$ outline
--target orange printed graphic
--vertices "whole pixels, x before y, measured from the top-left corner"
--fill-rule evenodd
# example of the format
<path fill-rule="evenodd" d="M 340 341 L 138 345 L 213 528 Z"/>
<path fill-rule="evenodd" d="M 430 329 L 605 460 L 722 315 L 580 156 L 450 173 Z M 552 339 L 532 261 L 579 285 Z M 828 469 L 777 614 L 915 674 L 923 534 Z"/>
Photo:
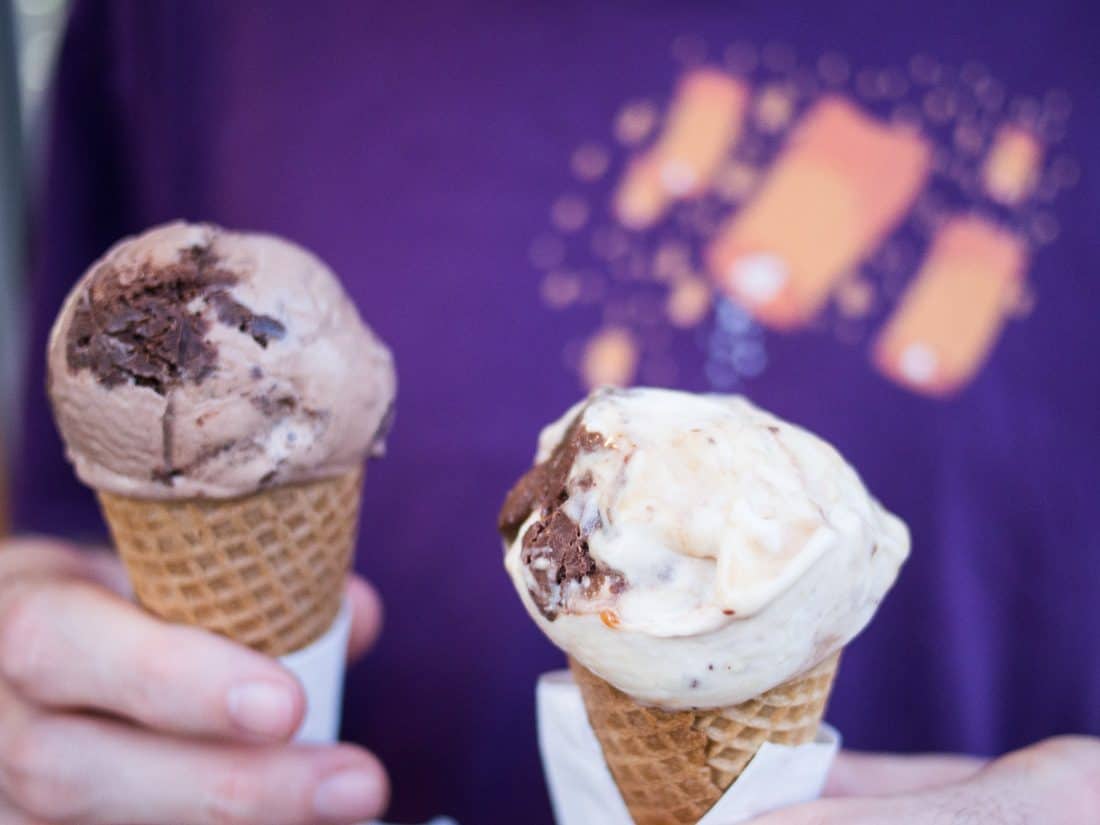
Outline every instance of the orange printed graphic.
<path fill-rule="evenodd" d="M 689 276 L 678 280 L 671 288 L 666 303 L 666 313 L 669 320 L 674 326 L 681 328 L 691 328 L 700 323 L 710 310 L 712 299 L 712 293 L 709 285 L 704 279 Z"/>
<path fill-rule="evenodd" d="M 988 355 L 1008 315 L 1021 286 L 1026 260 L 1025 246 L 1019 238 L 978 217 L 956 217 L 940 228 L 916 277 L 903 296 L 899 306 L 875 343 L 873 358 L 878 368 L 895 382 L 921 393 L 936 396 L 950 395 L 971 380 Z"/>
<path fill-rule="evenodd" d="M 1034 135 L 1025 129 L 1015 126 L 1003 126 L 998 130 L 982 170 L 982 182 L 987 193 L 993 200 L 1008 206 L 1018 205 L 1030 195 L 1038 181 L 1042 157 L 1042 147 Z"/>
<path fill-rule="evenodd" d="M 592 388 L 608 385 L 615 386 L 626 386 L 632 382 L 637 368 L 638 358 L 638 347 L 633 336 L 627 330 L 616 327 L 608 327 L 595 334 L 587 343 L 582 355 L 581 374 L 587 387 Z"/>
<path fill-rule="evenodd" d="M 749 93 L 744 83 L 716 69 L 699 69 L 687 73 L 680 82 L 662 131 L 654 146 L 630 163 L 616 193 L 614 205 L 616 215 L 622 224 L 633 229 L 644 229 L 657 221 L 673 201 L 697 196 L 707 191 L 727 154 L 738 138 L 742 127 Z"/>
<path fill-rule="evenodd" d="M 1080 163 L 1065 146 L 1073 100 L 1062 90 L 1013 90 L 976 60 L 955 67 L 925 53 L 891 65 L 868 66 L 834 51 L 808 60 L 787 43 L 720 43 L 687 32 L 672 43 L 677 78 L 668 90 L 642 89 L 616 107 L 607 132 L 572 147 L 570 182 L 548 203 L 549 226 L 531 243 L 530 261 L 539 272 L 541 303 L 555 311 L 599 309 L 597 326 L 569 343 L 563 359 L 584 385 L 675 382 L 681 374 L 686 341 L 694 339 L 704 358 L 701 375 L 714 391 L 740 391 L 770 368 L 769 347 L 789 335 L 808 346 L 827 335 L 909 393 L 948 398 L 975 380 L 1010 322 L 1022 322 L 1039 300 L 1026 271 L 1063 232 L 1061 197 L 1081 181 Z"/>
<path fill-rule="evenodd" d="M 913 201 L 928 175 L 931 151 L 925 140 L 912 131 L 880 123 L 841 97 L 828 96 L 816 103 L 795 130 L 757 194 L 721 228 L 706 252 L 708 269 L 718 284 L 762 323 L 780 329 L 793 329 L 805 324 L 817 313 L 838 281 L 866 256 L 899 221 Z"/>

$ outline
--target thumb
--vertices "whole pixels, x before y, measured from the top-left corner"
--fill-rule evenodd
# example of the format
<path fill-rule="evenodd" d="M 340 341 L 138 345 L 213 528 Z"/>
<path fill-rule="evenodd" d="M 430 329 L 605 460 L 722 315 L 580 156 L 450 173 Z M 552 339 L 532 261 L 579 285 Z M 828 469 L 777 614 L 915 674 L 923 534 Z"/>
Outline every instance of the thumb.
<path fill-rule="evenodd" d="M 1010 801 L 1005 807 L 1000 807 L 1000 800 L 992 793 L 997 788 L 971 783 L 960 786 L 951 785 L 910 795 L 882 797 L 840 799 L 825 799 L 780 810 L 751 821 L 750 825 L 885 825 L 927 825 L 931 823 L 964 822 L 985 825 L 1009 822 L 1004 816 L 1012 810 Z M 1028 822 L 1041 820 L 1019 819 Z"/>
<path fill-rule="evenodd" d="M 782 809 L 751 820 L 750 825 L 881 825 L 886 822 L 892 825 L 928 825 L 927 812 L 914 811 L 908 799 L 898 798 L 887 801 L 879 799 L 827 799 Z"/>
<path fill-rule="evenodd" d="M 950 754 L 932 754 L 906 755 L 843 751 L 838 756 L 829 776 L 824 795 L 828 797 L 879 796 L 911 792 L 970 779 L 982 769 L 986 761 L 975 757 Z"/>

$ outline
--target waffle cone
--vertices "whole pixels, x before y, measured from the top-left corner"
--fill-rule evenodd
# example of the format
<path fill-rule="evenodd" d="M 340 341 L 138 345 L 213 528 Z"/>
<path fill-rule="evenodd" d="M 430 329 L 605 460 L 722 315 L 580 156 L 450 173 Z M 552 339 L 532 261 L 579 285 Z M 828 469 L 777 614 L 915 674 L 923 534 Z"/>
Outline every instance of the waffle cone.
<path fill-rule="evenodd" d="M 145 608 L 165 620 L 199 626 L 271 655 L 286 655 L 318 639 L 331 625 L 338 613 L 357 531 L 362 474 L 361 470 L 338 477 L 267 489 L 236 499 L 144 500 L 98 491 L 99 501 L 137 597 Z"/>
<path fill-rule="evenodd" d="M 589 719 L 610 770 L 636 825 L 694 825 L 706 814 L 743 771 L 764 742 L 795 745 L 814 740 L 825 709 L 838 664 L 837 653 L 807 673 L 740 704 L 722 708 L 670 712 L 642 705 L 572 659 L 570 666 L 582 694 Z"/>

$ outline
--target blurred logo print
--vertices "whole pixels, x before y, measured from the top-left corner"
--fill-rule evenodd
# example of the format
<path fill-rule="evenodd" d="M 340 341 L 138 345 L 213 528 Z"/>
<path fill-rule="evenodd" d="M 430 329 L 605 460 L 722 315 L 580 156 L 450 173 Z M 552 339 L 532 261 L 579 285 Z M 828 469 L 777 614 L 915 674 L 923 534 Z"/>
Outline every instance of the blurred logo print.
<path fill-rule="evenodd" d="M 1076 161 L 1056 151 L 1071 108 L 1064 94 L 1054 90 L 1040 98 L 1012 97 L 981 64 L 950 68 L 920 55 L 900 67 L 855 70 L 843 56 L 831 52 L 805 64 L 785 45 L 732 44 L 709 56 L 702 40 L 686 37 L 672 44 L 679 71 L 666 100 L 631 100 L 615 114 L 608 137 L 578 146 L 570 160 L 571 186 L 551 204 L 549 229 L 532 242 L 531 261 L 542 272 L 541 297 L 551 309 L 595 308 L 602 320 L 586 339 L 570 342 L 565 358 L 583 384 L 673 383 L 680 369 L 671 351 L 679 336 L 691 336 L 701 352 L 708 380 L 715 389 L 734 389 L 767 369 L 768 335 L 829 334 L 851 347 L 894 384 L 927 397 L 948 397 L 966 388 L 992 354 L 1007 322 L 1027 316 L 1035 302 L 1027 280 L 1028 261 L 1060 232 L 1051 206 L 1080 176 Z"/>

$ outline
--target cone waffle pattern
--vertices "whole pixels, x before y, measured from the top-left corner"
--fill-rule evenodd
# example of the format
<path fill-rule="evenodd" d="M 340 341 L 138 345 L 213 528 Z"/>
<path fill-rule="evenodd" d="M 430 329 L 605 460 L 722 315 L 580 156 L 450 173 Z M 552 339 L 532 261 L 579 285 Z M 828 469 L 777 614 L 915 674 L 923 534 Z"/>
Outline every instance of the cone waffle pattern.
<path fill-rule="evenodd" d="M 341 477 L 268 489 L 241 498 L 225 500 L 199 499 L 176 501 L 137 500 L 100 491 L 98 496 L 116 545 L 141 604 L 162 619 L 203 627 L 271 655 L 282 655 L 300 649 L 321 636 L 333 622 L 339 610 L 357 530 L 362 474 L 359 470 Z"/>
<path fill-rule="evenodd" d="M 588 716 L 612 774 L 636 825 L 695 825 L 742 772 L 765 741 L 796 746 L 813 740 L 823 716 L 840 657 L 836 654 L 802 676 L 781 685 L 751 700 L 727 708 L 668 712 L 642 705 L 571 659 L 571 668 L 584 700 Z"/>

